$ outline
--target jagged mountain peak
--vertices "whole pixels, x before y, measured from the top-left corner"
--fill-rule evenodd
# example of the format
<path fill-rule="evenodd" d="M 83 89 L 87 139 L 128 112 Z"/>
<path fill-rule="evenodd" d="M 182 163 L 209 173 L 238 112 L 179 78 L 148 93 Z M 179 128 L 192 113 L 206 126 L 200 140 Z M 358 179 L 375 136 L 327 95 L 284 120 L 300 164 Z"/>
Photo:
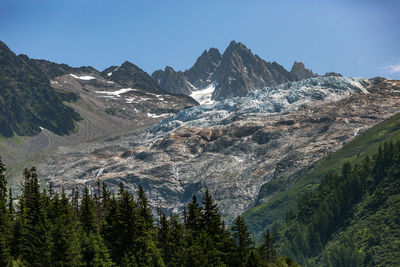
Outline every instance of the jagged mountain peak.
<path fill-rule="evenodd" d="M 203 88 L 210 84 L 213 75 L 222 57 L 218 49 L 214 48 L 210 48 L 208 51 L 204 50 L 200 57 L 196 60 L 195 64 L 188 70 L 184 72 L 187 79 L 194 87 L 199 88 Z"/>
<path fill-rule="evenodd" d="M 305 63 L 295 61 L 292 67 L 290 72 L 294 77 L 297 80 L 299 80 L 311 78 L 316 76 L 311 70 L 306 68 L 304 64 Z"/>
<path fill-rule="evenodd" d="M 164 70 L 158 70 L 154 72 L 151 77 L 164 91 L 175 94 L 182 94 L 189 95 L 193 89 L 187 81 L 185 75 L 180 71 L 176 72 L 172 67 L 166 66 Z"/>
<path fill-rule="evenodd" d="M 234 41 L 231 41 L 231 42 L 224 52 L 221 59 L 222 61 L 227 60 L 232 61 L 232 63 L 236 63 L 236 59 L 238 59 L 238 56 L 243 59 L 247 60 L 252 59 L 253 61 L 256 60 L 262 60 L 262 59 L 252 53 L 252 51 L 246 47 L 243 43 Z"/>
<path fill-rule="evenodd" d="M 212 93 L 212 100 L 221 100 L 233 97 L 246 95 L 250 91 L 291 81 L 297 81 L 310 78 L 317 77 L 310 69 L 307 69 L 303 63 L 295 61 L 290 72 L 277 62 L 267 62 L 254 53 L 241 42 L 232 40 L 222 54 L 215 48 L 211 48 L 203 51 L 191 68 L 182 73 L 176 71 L 165 73 L 167 70 L 159 70 L 153 73 L 152 77 L 157 78 L 156 82 L 166 91 L 174 93 L 184 93 L 190 95 L 195 91 L 200 90 L 204 90 L 211 87 L 216 89 Z M 171 77 L 174 75 L 180 77 Z"/>
<path fill-rule="evenodd" d="M 211 48 L 208 50 L 208 54 L 211 56 L 209 57 L 216 58 L 220 59 L 221 55 L 220 51 L 216 48 Z"/>
<path fill-rule="evenodd" d="M 222 56 L 221 62 L 215 74 L 214 78 L 217 85 L 215 90 L 213 93 L 212 98 L 216 100 L 220 100 L 237 96 L 244 96 L 249 92 L 257 89 L 286 82 L 293 80 L 289 72 L 276 62 L 270 63 L 265 61 L 256 55 L 242 43 L 234 41 L 232 41 Z"/>
<path fill-rule="evenodd" d="M 232 51 L 237 51 L 241 50 L 246 51 L 250 51 L 251 53 L 250 49 L 247 48 L 244 44 L 240 42 L 236 42 L 235 40 L 232 40 L 226 49 L 224 53 Z"/>
<path fill-rule="evenodd" d="M 124 69 L 122 68 L 127 68 L 138 69 L 142 71 L 138 66 L 126 60 L 126 61 L 123 62 L 120 67 L 120 68 Z"/>
<path fill-rule="evenodd" d="M 182 72 L 180 71 L 175 71 L 173 67 L 169 66 L 166 66 L 164 70 L 166 72 L 173 73 L 178 72 Z"/>
<path fill-rule="evenodd" d="M 159 86 L 146 72 L 136 65 L 128 61 L 124 61 L 121 65 L 117 67 L 113 66 L 106 69 L 102 72 L 103 76 L 123 86 L 142 90 L 152 92 L 164 92 Z"/>

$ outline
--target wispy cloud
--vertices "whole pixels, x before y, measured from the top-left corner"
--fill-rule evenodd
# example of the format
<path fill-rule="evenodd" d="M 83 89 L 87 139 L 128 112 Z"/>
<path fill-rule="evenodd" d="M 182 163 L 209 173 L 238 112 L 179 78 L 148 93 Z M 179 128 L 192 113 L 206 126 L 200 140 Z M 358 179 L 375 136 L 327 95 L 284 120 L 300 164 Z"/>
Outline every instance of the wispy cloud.
<path fill-rule="evenodd" d="M 397 63 L 386 66 L 381 69 L 389 73 L 390 74 L 395 74 L 400 73 L 400 58 L 398 58 L 397 61 Z"/>

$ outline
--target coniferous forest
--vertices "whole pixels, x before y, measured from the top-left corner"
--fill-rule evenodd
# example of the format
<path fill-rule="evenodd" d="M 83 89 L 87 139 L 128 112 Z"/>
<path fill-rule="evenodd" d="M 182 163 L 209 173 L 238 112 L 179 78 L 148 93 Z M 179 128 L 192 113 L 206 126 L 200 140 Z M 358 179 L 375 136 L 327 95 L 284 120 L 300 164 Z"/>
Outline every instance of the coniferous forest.
<path fill-rule="evenodd" d="M 272 230 L 277 240 L 278 246 L 278 251 L 294 259 L 302 265 L 313 266 L 400 266 L 400 141 L 395 143 L 388 142 L 381 146 L 373 157 L 365 157 L 361 163 L 352 165 L 348 163 L 344 164 L 340 173 L 330 173 L 323 179 L 315 192 L 308 193 L 299 198 L 297 211 L 288 213 L 285 224 L 275 224 Z"/>
<path fill-rule="evenodd" d="M 159 211 L 154 217 L 145 193 L 141 185 L 135 195 L 127 191 L 122 183 L 115 194 L 103 183 L 98 182 L 96 189 L 85 187 L 82 193 L 77 188 L 68 194 L 63 188 L 59 193 L 50 188 L 40 188 L 35 168 L 25 169 L 23 175 L 24 179 L 20 196 L 13 196 L 7 186 L 5 176 L 5 167 L 0 161 L 0 266 L 193 266 L 298 266 L 289 258 L 283 258 L 276 253 L 273 236 L 268 232 L 260 247 L 255 247 L 243 219 L 239 215 L 229 229 L 221 218 L 216 204 L 207 190 L 200 202 L 194 195 L 182 214 L 172 214 L 168 216 Z"/>

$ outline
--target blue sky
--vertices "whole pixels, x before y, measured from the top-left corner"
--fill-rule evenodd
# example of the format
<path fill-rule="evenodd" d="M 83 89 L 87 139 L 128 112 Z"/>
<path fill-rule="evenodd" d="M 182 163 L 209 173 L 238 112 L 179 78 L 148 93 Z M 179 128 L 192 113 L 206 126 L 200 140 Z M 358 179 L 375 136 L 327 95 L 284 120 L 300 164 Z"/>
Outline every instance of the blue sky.
<path fill-rule="evenodd" d="M 51 1 L 44 0 L 38 1 L 0 0 L 0 40 L 6 43 L 17 54 L 23 53 L 33 58 L 40 58 L 73 66 L 90 65 L 100 70 L 112 65 L 118 65 L 127 59 L 149 73 L 168 65 L 178 70 L 189 69 L 204 49 L 215 47 L 223 51 L 232 39 L 242 42 L 255 53 L 267 61 L 276 61 L 289 70 L 295 60 L 304 62 L 307 67 L 320 74 L 330 71 L 340 72 L 346 76 L 367 77 L 381 76 L 400 79 L 400 6 L 400 1 L 392 0 L 349 0 L 261 1 L 253 0 L 245 1 L 225 0 L 203 1 L 145 0 L 137 1 L 109 0 Z"/>

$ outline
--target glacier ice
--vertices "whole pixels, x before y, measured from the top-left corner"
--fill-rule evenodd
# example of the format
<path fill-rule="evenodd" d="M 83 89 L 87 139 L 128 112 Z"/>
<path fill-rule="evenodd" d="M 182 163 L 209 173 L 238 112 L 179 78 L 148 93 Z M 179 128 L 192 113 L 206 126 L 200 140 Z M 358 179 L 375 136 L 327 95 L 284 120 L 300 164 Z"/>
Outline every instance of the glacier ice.
<path fill-rule="evenodd" d="M 250 92 L 244 97 L 237 97 L 182 110 L 175 115 L 164 119 L 149 129 L 149 134 L 156 136 L 163 135 L 179 127 L 185 126 L 202 127 L 206 127 L 219 124 L 221 125 L 229 123 L 238 115 L 242 114 L 263 116 L 263 115 L 292 112 L 298 109 L 301 105 L 312 102 L 336 101 L 350 95 L 360 93 L 369 93 L 366 89 L 370 83 L 367 79 L 358 78 L 336 77 L 322 77 L 312 78 L 295 82 L 289 82 L 276 86 L 268 87 Z"/>

